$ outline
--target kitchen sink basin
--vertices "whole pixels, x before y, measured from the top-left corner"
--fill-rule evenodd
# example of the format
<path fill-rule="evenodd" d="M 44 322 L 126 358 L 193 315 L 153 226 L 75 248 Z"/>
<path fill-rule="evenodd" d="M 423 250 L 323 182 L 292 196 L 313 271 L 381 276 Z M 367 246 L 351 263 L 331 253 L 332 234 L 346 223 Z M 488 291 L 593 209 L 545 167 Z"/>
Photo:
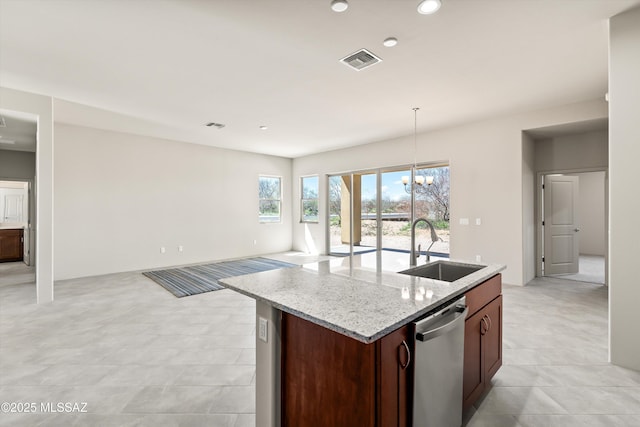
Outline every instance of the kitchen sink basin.
<path fill-rule="evenodd" d="M 434 279 L 449 282 L 453 282 L 485 267 L 483 266 L 459 263 L 448 261 L 435 261 L 435 262 L 401 271 L 400 273 L 414 276 Z"/>

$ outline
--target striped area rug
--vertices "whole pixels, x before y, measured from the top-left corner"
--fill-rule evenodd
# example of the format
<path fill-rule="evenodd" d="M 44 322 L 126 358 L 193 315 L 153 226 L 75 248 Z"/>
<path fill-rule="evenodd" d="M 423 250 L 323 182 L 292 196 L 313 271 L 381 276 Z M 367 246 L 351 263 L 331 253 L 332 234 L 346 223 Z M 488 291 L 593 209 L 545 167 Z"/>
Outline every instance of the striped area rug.
<path fill-rule="evenodd" d="M 177 297 L 183 297 L 223 289 L 224 287 L 218 283 L 219 279 L 243 275 L 282 268 L 297 267 L 293 264 L 260 257 L 257 258 L 245 259 L 178 268 L 144 272 L 143 275 L 155 281 Z"/>

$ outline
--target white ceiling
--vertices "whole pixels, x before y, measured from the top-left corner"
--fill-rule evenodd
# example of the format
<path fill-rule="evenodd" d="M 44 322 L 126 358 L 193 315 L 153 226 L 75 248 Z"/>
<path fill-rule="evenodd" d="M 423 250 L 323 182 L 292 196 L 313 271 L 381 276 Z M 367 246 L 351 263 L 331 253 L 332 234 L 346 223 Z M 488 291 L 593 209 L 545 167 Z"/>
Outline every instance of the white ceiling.
<path fill-rule="evenodd" d="M 445 0 L 439 13 L 427 17 L 416 12 L 417 0 L 349 0 L 350 8 L 340 15 L 329 8 L 330 0 L 81 0 L 0 0 L 0 85 L 48 95 L 70 102 L 56 102 L 56 121 L 119 130 L 222 147 L 292 157 L 406 135 L 413 132 L 413 106 L 419 107 L 418 128 L 423 131 L 505 114 L 601 98 L 607 90 L 607 18 L 640 4 L 639 0 Z M 382 58 L 383 62 L 357 73 L 338 60 L 364 47 Z M 393 35 L 400 41 L 395 48 L 382 47 L 382 40 Z M 226 124 L 225 129 L 206 128 L 204 124 L 212 121 Z"/>

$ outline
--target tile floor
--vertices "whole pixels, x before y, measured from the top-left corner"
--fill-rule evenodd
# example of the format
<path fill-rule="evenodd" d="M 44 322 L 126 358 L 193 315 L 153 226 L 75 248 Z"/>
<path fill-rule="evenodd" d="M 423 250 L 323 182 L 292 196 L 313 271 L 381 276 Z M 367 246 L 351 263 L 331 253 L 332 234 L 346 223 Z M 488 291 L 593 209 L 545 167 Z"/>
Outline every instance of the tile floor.
<path fill-rule="evenodd" d="M 255 349 L 254 301 L 247 297 L 225 290 L 179 299 L 139 273 L 124 273 L 65 281 L 56 283 L 56 302 L 41 306 L 35 305 L 35 290 L 32 284 L 5 284 L 0 287 L 0 402 L 37 403 L 37 413 L 0 413 L 0 426 L 215 426 L 238 427 L 255 425 L 254 383 Z M 544 426 L 640 426 L 640 373 L 607 364 L 607 291 L 603 286 L 553 279 L 540 279 L 526 287 L 504 286 L 504 365 L 495 378 L 491 390 L 465 416 L 465 426 L 517 427 Z M 43 413 L 39 405 L 59 402 L 86 403 L 87 413 Z"/>
<path fill-rule="evenodd" d="M 575 274 L 553 275 L 553 277 L 569 280 L 588 282 L 598 284 L 605 284 L 605 257 L 603 256 L 579 254 L 579 271 Z"/>

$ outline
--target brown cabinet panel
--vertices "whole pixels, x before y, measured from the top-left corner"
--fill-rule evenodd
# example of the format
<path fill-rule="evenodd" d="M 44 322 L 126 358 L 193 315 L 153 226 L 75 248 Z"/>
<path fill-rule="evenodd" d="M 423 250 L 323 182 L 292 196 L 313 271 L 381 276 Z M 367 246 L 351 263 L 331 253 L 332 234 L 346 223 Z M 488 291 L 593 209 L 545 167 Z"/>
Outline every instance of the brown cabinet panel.
<path fill-rule="evenodd" d="M 467 409 L 476 402 L 486 389 L 491 379 L 502 365 L 502 312 L 501 275 L 498 274 L 467 293 L 467 304 L 470 310 L 465 325 L 464 375 L 463 380 L 463 409 Z"/>
<path fill-rule="evenodd" d="M 466 304 L 469 309 L 467 318 L 471 316 L 501 294 L 501 274 L 497 274 L 469 291 L 465 294 L 466 298 Z"/>
<path fill-rule="evenodd" d="M 23 260 L 23 229 L 8 229 L 6 230 L 0 230 L 0 262 L 19 261 Z"/>
<path fill-rule="evenodd" d="M 464 359 L 463 388 L 463 409 L 470 407 L 481 395 L 485 389 L 484 384 L 485 373 L 484 369 L 483 350 L 482 320 L 485 313 L 481 311 L 466 319 L 465 326 Z"/>
<path fill-rule="evenodd" d="M 281 371 L 282 425 L 286 427 L 312 426 L 325 427 L 410 427 L 411 406 L 412 368 L 410 352 L 413 347 L 409 325 L 401 328 L 373 343 L 366 344 L 292 315 L 283 312 L 282 324 Z"/>
<path fill-rule="evenodd" d="M 488 319 L 489 327 L 484 336 L 485 343 L 484 350 L 486 377 L 486 383 L 490 380 L 502 365 L 502 296 L 500 296 L 487 305 L 484 311 Z"/>
<path fill-rule="evenodd" d="M 413 381 L 413 368 L 412 357 L 414 346 L 412 327 L 406 325 L 377 341 L 379 366 L 378 376 L 379 380 L 378 393 L 378 426 L 384 426 L 411 427 L 411 413 Z"/>
<path fill-rule="evenodd" d="M 282 414 L 283 426 L 289 427 L 306 426 L 375 426 L 375 344 L 368 345 L 329 330 L 323 327 L 289 314 L 283 314 L 282 329 Z"/>

